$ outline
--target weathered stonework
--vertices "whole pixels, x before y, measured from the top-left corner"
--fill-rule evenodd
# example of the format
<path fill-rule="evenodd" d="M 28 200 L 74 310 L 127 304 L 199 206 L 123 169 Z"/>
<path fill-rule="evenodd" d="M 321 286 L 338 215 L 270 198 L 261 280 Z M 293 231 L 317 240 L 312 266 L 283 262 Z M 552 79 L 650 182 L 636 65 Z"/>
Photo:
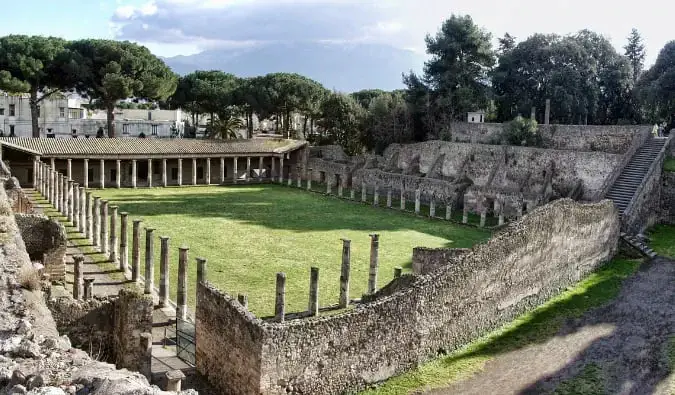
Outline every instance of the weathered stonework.
<path fill-rule="evenodd" d="M 564 198 L 536 209 L 519 221 L 509 225 L 491 240 L 447 261 L 429 264 L 440 267 L 427 275 L 399 277 L 368 298 L 369 302 L 356 305 L 354 309 L 335 316 L 292 320 L 280 323 L 256 319 L 233 298 L 216 290 L 207 283 L 198 285 L 196 319 L 197 367 L 221 392 L 237 394 L 259 393 L 280 394 L 289 392 L 298 393 L 327 394 L 353 391 L 403 372 L 436 355 L 438 351 L 455 349 L 544 301 L 609 260 L 616 253 L 620 224 L 616 209 L 610 201 L 583 205 Z"/>
<path fill-rule="evenodd" d="M 675 224 L 675 173 L 671 172 L 664 172 L 662 173 L 661 184 L 661 198 L 660 207 L 661 209 L 660 222 L 666 224 Z"/>
<path fill-rule="evenodd" d="M 25 243 L 26 249 L 32 261 L 41 261 L 45 268 L 45 272 L 50 275 L 50 281 L 65 282 L 66 267 L 65 259 L 66 257 L 67 237 L 65 228 L 59 222 L 41 214 L 16 214 L 15 219 Z"/>
<path fill-rule="evenodd" d="M 152 333 L 152 321 L 153 301 L 151 295 L 143 295 L 141 288 L 120 290 L 114 309 L 113 340 L 116 367 L 124 368 L 148 374 L 152 355 L 143 345 L 144 335 Z"/>
<path fill-rule="evenodd" d="M 412 262 L 412 269 L 414 274 L 428 274 L 438 269 L 447 265 L 453 259 L 469 252 L 471 249 L 463 248 L 435 248 L 417 247 L 413 249 Z"/>

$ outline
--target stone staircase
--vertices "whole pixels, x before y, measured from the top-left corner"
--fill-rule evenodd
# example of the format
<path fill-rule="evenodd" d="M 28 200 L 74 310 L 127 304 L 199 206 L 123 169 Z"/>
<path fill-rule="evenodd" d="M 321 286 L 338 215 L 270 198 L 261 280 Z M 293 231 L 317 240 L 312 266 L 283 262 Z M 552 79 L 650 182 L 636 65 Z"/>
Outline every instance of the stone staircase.
<path fill-rule="evenodd" d="M 646 240 L 622 232 L 620 235 L 621 239 L 644 256 L 650 258 L 654 258 L 658 255 L 654 250 L 647 245 Z"/>
<path fill-rule="evenodd" d="M 613 201 L 623 216 L 633 197 L 637 192 L 642 181 L 647 174 L 650 167 L 667 141 L 667 138 L 650 138 L 638 151 L 631 159 L 624 169 L 605 197 Z"/>

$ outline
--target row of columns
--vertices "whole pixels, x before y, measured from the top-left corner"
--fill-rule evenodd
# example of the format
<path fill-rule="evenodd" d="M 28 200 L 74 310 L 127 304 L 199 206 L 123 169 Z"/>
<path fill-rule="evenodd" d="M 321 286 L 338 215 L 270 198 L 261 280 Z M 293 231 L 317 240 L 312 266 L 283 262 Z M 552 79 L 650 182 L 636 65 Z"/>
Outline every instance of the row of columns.
<path fill-rule="evenodd" d="M 33 185 L 45 196 L 51 195 L 52 191 L 45 189 L 47 186 L 52 187 L 52 183 L 72 180 L 72 159 L 67 159 L 67 172 L 65 176 L 58 173 L 51 174 L 48 165 L 40 161 L 38 156 L 34 161 Z M 283 171 L 284 167 L 284 157 L 278 159 L 280 172 L 275 176 L 276 171 L 277 157 L 270 157 L 272 161 L 270 178 L 282 183 L 284 179 Z M 138 185 L 137 178 L 138 160 L 131 160 L 131 186 L 135 189 Z M 122 188 L 121 177 L 122 172 L 121 160 L 115 160 L 116 171 L 115 188 Z M 105 160 L 101 159 L 99 164 L 100 178 L 99 186 L 102 190 L 106 187 L 105 174 Z M 89 159 L 84 159 L 83 184 L 84 189 L 89 188 Z M 197 158 L 191 158 L 191 185 L 197 185 Z M 162 165 L 162 178 L 161 185 L 164 187 L 168 186 L 167 167 L 167 159 L 161 159 Z M 206 166 L 204 175 L 207 185 L 211 185 L 211 158 L 205 158 Z M 183 158 L 178 158 L 177 185 L 183 186 Z M 220 183 L 226 183 L 225 158 L 220 157 Z M 153 187 L 153 159 L 148 159 L 148 186 Z M 234 157 L 232 181 L 236 184 L 239 180 L 238 169 L 238 157 Z M 250 176 L 252 170 L 251 163 L 251 157 L 247 157 L 245 182 L 253 180 Z M 255 179 L 259 180 L 263 179 L 263 165 L 264 157 L 260 156 L 258 160 L 258 166 L 259 172 Z M 63 201 L 53 202 L 59 210 Z M 55 169 L 54 160 L 52 157 L 51 162 L 51 170 Z M 56 176 L 57 180 L 50 181 L 50 177 Z M 67 188 L 60 184 L 56 187 L 56 191 L 60 187 Z"/>

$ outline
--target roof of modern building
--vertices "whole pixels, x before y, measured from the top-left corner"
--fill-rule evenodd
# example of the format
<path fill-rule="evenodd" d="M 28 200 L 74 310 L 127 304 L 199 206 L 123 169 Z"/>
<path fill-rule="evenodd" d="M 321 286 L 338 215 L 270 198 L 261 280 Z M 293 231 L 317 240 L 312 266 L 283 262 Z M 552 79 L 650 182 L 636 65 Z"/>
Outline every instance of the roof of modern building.
<path fill-rule="evenodd" d="M 181 139 L 161 139 L 153 138 L 139 139 L 117 138 L 62 139 L 44 138 L 0 137 L 0 145 L 36 155 L 59 158 L 88 158 L 117 159 L 129 157 L 142 158 L 164 158 L 205 157 L 210 156 L 221 157 L 246 156 L 244 155 L 258 156 L 263 154 L 270 155 L 279 155 L 302 148 L 308 143 L 304 141 L 283 139 L 260 138 L 231 140 Z"/>

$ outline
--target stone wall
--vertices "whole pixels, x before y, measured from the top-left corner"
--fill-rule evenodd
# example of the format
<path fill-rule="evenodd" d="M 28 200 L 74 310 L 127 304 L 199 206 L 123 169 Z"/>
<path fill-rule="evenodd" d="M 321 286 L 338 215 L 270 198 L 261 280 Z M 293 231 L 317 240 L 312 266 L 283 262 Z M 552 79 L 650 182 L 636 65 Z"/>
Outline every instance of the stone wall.
<path fill-rule="evenodd" d="M 66 229 L 59 222 L 41 214 L 16 214 L 15 219 L 20 231 L 31 260 L 42 262 L 45 268 L 45 273 L 49 274 L 51 281 L 61 282 L 65 281 L 66 268 L 65 257 L 66 259 L 67 240 Z"/>
<path fill-rule="evenodd" d="M 151 295 L 144 295 L 139 287 L 125 288 L 120 291 L 114 305 L 113 340 L 113 349 L 115 357 L 115 363 L 118 368 L 126 368 L 134 371 L 138 371 L 149 377 L 152 354 L 150 349 L 148 349 L 147 338 L 152 332 L 153 301 Z M 152 342 L 150 337 L 150 347 Z"/>
<path fill-rule="evenodd" d="M 406 276 L 393 281 L 405 282 L 406 286 L 375 293 L 373 301 L 334 316 L 294 320 L 283 323 L 260 322 L 246 313 L 233 299 L 206 286 L 198 287 L 198 344 L 207 336 L 210 343 L 198 346 L 198 363 L 198 370 L 226 392 L 235 394 L 254 393 L 282 394 L 287 392 L 325 394 L 353 391 L 403 372 L 436 355 L 439 350 L 453 350 L 546 300 L 561 290 L 579 280 L 611 258 L 616 251 L 620 224 L 617 211 L 610 201 L 583 205 L 564 198 L 535 210 L 521 220 L 509 225 L 491 240 L 453 259 L 451 265 L 437 264 L 440 268 L 428 275 Z M 241 364 L 231 364 L 232 359 L 243 353 L 249 354 Z M 226 350 L 234 356 L 226 356 L 221 350 Z"/>
<path fill-rule="evenodd" d="M 666 172 L 664 171 L 662 175 L 661 194 L 661 213 L 660 222 L 666 224 L 671 224 L 675 225 L 675 173 L 671 172 Z"/>
<path fill-rule="evenodd" d="M 11 205 L 12 209 L 15 213 L 25 213 L 30 214 L 35 212 L 35 208 L 34 208 L 32 203 L 21 187 L 18 180 L 14 177 L 6 179 L 8 180 L 5 183 L 5 189 Z"/>
<path fill-rule="evenodd" d="M 470 249 L 462 248 L 435 248 L 417 247 L 413 249 L 412 260 L 412 265 L 413 273 L 418 274 L 428 274 L 433 272 L 441 267 L 443 267 L 450 263 L 450 261 L 463 255 L 470 251 Z"/>

